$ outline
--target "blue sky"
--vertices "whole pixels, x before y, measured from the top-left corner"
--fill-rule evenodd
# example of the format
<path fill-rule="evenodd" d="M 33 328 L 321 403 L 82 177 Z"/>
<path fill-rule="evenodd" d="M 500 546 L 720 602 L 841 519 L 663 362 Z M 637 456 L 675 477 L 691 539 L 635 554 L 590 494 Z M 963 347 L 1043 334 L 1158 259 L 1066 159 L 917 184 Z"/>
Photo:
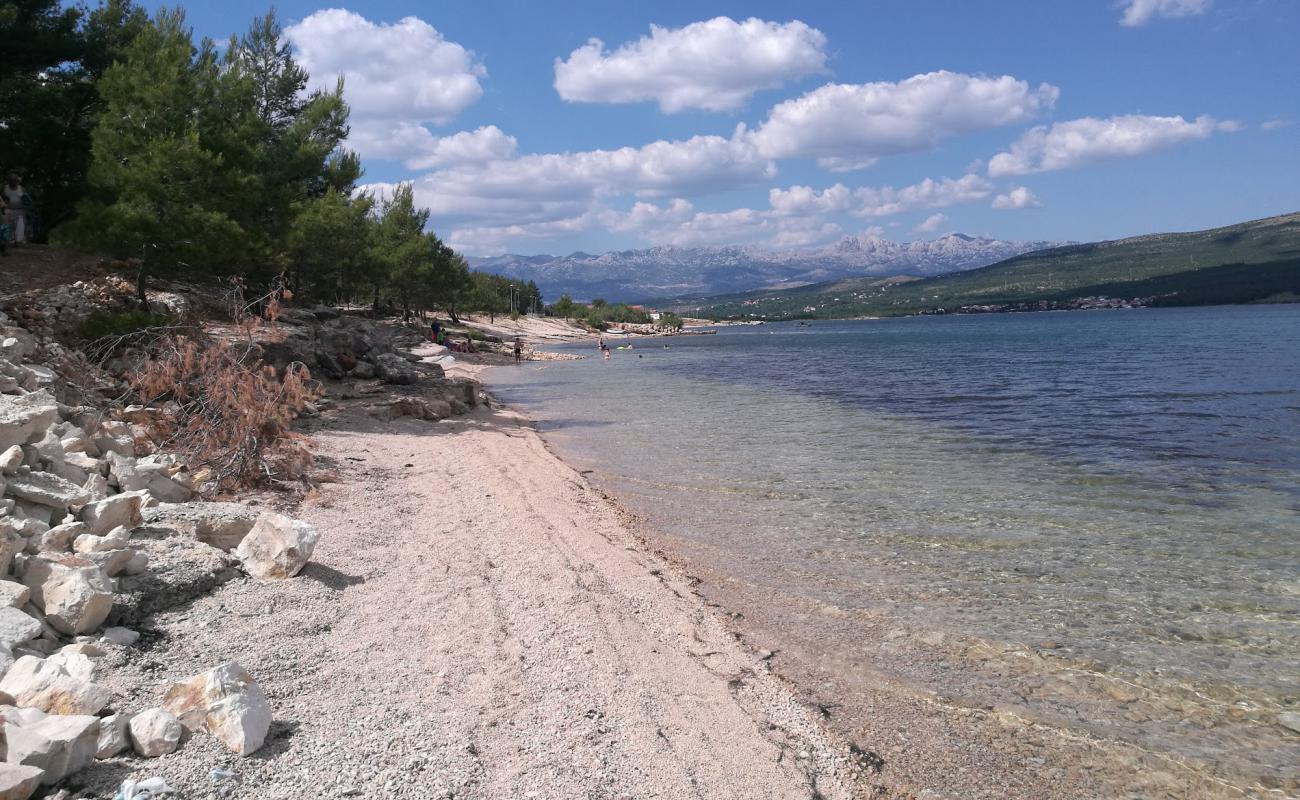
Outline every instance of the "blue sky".
<path fill-rule="evenodd" d="M 293 0 L 276 5 L 304 62 L 322 82 L 345 73 L 353 113 L 354 139 L 375 190 L 412 180 L 438 234 L 469 254 L 594 252 L 663 244 L 811 246 L 862 233 L 903 241 L 957 231 L 1012 239 L 1091 240 L 1167 230 L 1192 230 L 1300 209 L 1300 4 L 1290 0 L 1072 0 L 981 3 L 953 0 L 799 2 L 427 2 L 396 0 L 339 6 Z M 263 4 L 232 0 L 187 7 L 196 34 L 224 38 L 267 9 Z"/>

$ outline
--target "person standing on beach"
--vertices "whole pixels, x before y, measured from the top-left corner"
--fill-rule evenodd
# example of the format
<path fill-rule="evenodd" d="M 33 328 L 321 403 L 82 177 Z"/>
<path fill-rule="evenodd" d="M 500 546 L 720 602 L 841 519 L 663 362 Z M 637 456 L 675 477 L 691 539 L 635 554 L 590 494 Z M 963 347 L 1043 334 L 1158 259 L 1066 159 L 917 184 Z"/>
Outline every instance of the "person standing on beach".
<path fill-rule="evenodd" d="M 9 242 L 18 245 L 26 244 L 26 209 L 31 200 L 21 182 L 21 177 L 15 172 L 10 172 L 7 176 L 5 185 L 0 190 L 0 204 L 3 208 L 5 222 L 9 229 Z"/>
<path fill-rule="evenodd" d="M 523 346 L 521 337 L 515 337 L 513 350 L 514 354 L 515 364 L 517 365 L 521 363 L 522 357 Z"/>

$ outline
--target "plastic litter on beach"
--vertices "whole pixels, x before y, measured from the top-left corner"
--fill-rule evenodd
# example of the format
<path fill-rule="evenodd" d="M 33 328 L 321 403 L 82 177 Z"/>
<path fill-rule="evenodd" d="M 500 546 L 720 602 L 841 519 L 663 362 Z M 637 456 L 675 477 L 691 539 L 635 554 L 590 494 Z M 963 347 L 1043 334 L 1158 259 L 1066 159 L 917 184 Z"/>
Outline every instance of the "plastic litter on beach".
<path fill-rule="evenodd" d="M 171 794 L 175 792 L 162 777 L 152 777 L 139 781 L 130 779 L 124 780 L 114 796 L 114 800 L 149 800 L 154 797 L 166 794 Z"/>

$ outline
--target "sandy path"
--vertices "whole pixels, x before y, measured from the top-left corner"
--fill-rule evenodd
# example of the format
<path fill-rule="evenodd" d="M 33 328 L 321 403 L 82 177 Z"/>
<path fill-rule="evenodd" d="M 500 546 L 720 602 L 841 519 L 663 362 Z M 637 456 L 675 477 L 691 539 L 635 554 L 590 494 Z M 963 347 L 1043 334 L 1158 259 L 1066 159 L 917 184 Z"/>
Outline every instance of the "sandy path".
<path fill-rule="evenodd" d="M 744 651 L 689 587 L 689 579 L 659 561 L 634 539 L 614 508 L 546 450 L 539 437 L 508 412 L 480 410 L 470 417 L 433 424 L 349 418 L 315 434 L 321 455 L 337 460 L 346 481 L 329 485 L 301 513 L 324 532 L 312 566 L 293 581 L 266 584 L 239 579 L 187 607 L 157 617 L 155 660 L 123 659 L 158 685 L 231 656 L 241 661 L 263 683 L 277 712 L 272 741 L 248 760 L 227 755 L 204 735 L 147 766 L 192 797 L 212 796 L 226 785 L 207 776 L 211 766 L 230 765 L 239 775 L 239 797 L 658 798 L 851 798 L 851 760 L 758 658 Z M 109 761 L 86 776 L 102 790 L 141 762 Z M 145 694 L 123 705 L 142 709 L 152 700 Z"/>

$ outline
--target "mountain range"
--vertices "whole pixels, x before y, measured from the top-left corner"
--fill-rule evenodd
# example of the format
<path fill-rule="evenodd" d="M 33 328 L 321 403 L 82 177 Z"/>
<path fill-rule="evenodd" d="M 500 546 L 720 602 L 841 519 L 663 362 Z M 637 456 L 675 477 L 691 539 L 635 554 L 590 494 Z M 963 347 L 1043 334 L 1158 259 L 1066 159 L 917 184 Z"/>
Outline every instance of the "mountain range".
<path fill-rule="evenodd" d="M 1098 298 L 1121 299 L 1143 305 L 1193 305 L 1300 301 L 1300 212 L 1201 231 L 1151 234 L 1124 239 L 1038 249 L 988 266 L 924 278 L 851 278 L 776 290 L 762 290 L 663 305 L 694 316 L 784 319 L 799 317 L 835 318 L 971 311 L 1048 309 L 1086 307 Z"/>
<path fill-rule="evenodd" d="M 1016 242 L 954 233 L 929 241 L 895 242 L 869 235 L 850 236 L 821 247 L 776 249 L 746 246 L 684 248 L 667 246 L 592 254 L 577 252 L 564 256 L 538 255 L 506 255 L 468 259 L 474 269 L 536 283 L 549 302 L 566 293 L 576 300 L 588 301 L 600 297 L 612 302 L 631 302 L 778 289 L 852 278 L 899 275 L 930 276 L 982 267 L 1021 254 L 1063 244 L 1054 241 Z"/>

